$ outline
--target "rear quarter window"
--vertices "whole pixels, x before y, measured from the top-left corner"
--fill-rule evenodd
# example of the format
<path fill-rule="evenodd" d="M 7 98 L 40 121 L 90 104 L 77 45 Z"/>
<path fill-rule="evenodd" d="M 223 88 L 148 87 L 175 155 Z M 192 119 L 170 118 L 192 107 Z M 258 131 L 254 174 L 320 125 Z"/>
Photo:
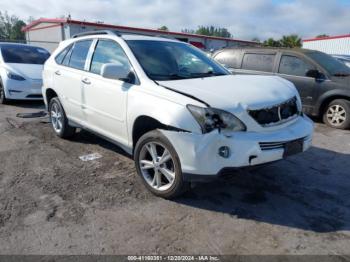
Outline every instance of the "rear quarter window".
<path fill-rule="evenodd" d="M 276 55 L 274 54 L 262 54 L 250 53 L 246 53 L 243 58 L 242 67 L 242 69 L 249 70 L 267 72 L 272 72 Z"/>
<path fill-rule="evenodd" d="M 221 64 L 228 68 L 232 68 L 236 69 L 240 68 L 241 61 L 240 57 L 241 53 L 239 50 L 227 50 L 220 52 L 213 58 Z"/>
<path fill-rule="evenodd" d="M 73 45 L 72 44 L 70 45 L 61 51 L 55 58 L 56 63 L 58 64 L 62 64 L 68 52 L 69 52 Z"/>

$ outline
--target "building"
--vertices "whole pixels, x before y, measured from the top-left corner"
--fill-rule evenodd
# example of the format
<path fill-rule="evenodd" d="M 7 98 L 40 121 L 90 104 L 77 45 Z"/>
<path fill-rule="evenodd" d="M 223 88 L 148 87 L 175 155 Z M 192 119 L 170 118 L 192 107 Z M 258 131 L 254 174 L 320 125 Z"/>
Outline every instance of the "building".
<path fill-rule="evenodd" d="M 120 31 L 122 33 L 127 33 L 167 37 L 190 43 L 195 46 L 204 50 L 219 49 L 224 47 L 245 46 L 256 46 L 260 44 L 254 42 L 227 38 L 206 36 L 184 33 L 163 31 L 159 30 L 122 26 L 112 25 L 101 23 L 96 23 L 62 18 L 64 19 L 50 19 L 42 18 L 34 21 L 22 29 L 25 32 L 27 43 L 43 47 L 52 52 L 58 45 L 60 41 L 71 38 L 75 34 L 87 31 L 104 30 L 108 29 Z"/>
<path fill-rule="evenodd" d="M 334 36 L 327 37 L 308 39 L 303 40 L 303 48 L 321 51 L 328 54 L 350 55 L 350 34 L 346 35 Z"/>

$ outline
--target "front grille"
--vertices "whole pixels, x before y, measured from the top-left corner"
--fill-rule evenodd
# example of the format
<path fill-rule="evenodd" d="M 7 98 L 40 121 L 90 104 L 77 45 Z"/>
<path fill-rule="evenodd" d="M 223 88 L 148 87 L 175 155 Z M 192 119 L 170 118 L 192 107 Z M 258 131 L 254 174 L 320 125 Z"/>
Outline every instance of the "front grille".
<path fill-rule="evenodd" d="M 292 141 L 276 142 L 259 142 L 260 147 L 262 151 L 278 149 L 284 149 L 286 144 L 290 142 L 293 142 L 293 139 Z M 310 138 L 306 137 L 303 137 L 305 138 L 303 138 L 299 139 L 305 141 Z"/>
<path fill-rule="evenodd" d="M 297 103 L 297 99 L 298 98 L 294 97 L 293 98 L 288 100 L 284 103 L 273 106 L 273 107 L 256 110 L 249 110 L 248 112 L 252 118 L 260 124 L 260 125 L 265 126 L 273 125 L 281 123 L 286 121 L 289 119 L 296 117 L 300 113 L 298 109 Z"/>

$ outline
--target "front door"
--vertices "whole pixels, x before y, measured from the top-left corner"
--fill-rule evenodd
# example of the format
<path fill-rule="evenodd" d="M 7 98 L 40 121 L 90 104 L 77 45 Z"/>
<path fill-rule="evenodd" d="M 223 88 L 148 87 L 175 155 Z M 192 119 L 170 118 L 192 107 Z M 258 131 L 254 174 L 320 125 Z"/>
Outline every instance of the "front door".
<path fill-rule="evenodd" d="M 316 82 L 315 78 L 306 76 L 306 73 L 310 70 L 315 70 L 316 67 L 304 59 L 293 54 L 283 53 L 281 56 L 278 69 L 278 75 L 290 81 L 294 84 L 298 91 L 300 95 L 303 105 L 303 109 L 306 113 L 311 112 L 314 105 L 316 101 L 316 94 L 315 90 L 317 82 Z"/>
<path fill-rule="evenodd" d="M 88 126 L 92 129 L 103 135 L 121 143 L 127 144 L 127 128 L 126 123 L 127 97 L 128 91 L 133 85 L 132 83 L 128 83 L 121 80 L 106 79 L 100 75 L 102 66 L 108 63 L 122 63 L 126 68 L 131 68 L 129 61 L 122 48 L 118 43 L 112 40 L 100 39 L 97 43 L 91 59 L 91 63 L 88 70 L 83 77 L 83 82 L 82 99 L 84 111 Z"/>

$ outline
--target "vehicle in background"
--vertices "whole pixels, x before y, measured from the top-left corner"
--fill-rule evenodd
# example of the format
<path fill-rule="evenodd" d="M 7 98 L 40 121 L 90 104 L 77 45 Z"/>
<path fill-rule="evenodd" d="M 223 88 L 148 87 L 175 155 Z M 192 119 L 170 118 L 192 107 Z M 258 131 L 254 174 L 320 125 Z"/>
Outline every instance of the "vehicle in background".
<path fill-rule="evenodd" d="M 42 75 L 43 65 L 50 55 L 48 51 L 43 48 L 24 44 L 6 43 L 0 43 L 0 104 L 4 104 L 9 100 L 43 100 L 41 91 L 42 85 Z"/>
<path fill-rule="evenodd" d="M 303 111 L 307 114 L 313 116 L 322 117 L 324 122 L 331 127 L 342 129 L 348 129 L 350 126 L 350 68 L 343 63 L 330 56 L 322 52 L 304 49 L 244 48 L 238 49 L 231 48 L 220 50 L 214 53 L 213 58 L 226 67 L 235 74 L 242 74 L 274 76 L 279 76 L 292 82 L 296 87 L 300 94 L 303 106 Z"/>
<path fill-rule="evenodd" d="M 350 55 L 332 55 L 333 57 L 342 62 L 347 66 L 350 67 Z"/>
<path fill-rule="evenodd" d="M 73 136 L 77 127 L 86 129 L 98 134 L 121 147 L 134 157 L 137 172 L 148 189 L 156 195 L 166 198 L 173 198 L 188 189 L 190 181 L 201 181 L 215 178 L 229 168 L 235 168 L 272 162 L 306 150 L 311 146 L 313 130 L 313 122 L 306 116 L 301 113 L 301 102 L 297 91 L 292 83 L 276 77 L 256 76 L 235 76 L 204 53 L 190 44 L 169 39 L 136 35 L 124 35 L 110 31 L 84 33 L 62 43 L 45 64 L 43 76 L 43 94 L 54 132 L 60 137 L 65 138 Z"/>

